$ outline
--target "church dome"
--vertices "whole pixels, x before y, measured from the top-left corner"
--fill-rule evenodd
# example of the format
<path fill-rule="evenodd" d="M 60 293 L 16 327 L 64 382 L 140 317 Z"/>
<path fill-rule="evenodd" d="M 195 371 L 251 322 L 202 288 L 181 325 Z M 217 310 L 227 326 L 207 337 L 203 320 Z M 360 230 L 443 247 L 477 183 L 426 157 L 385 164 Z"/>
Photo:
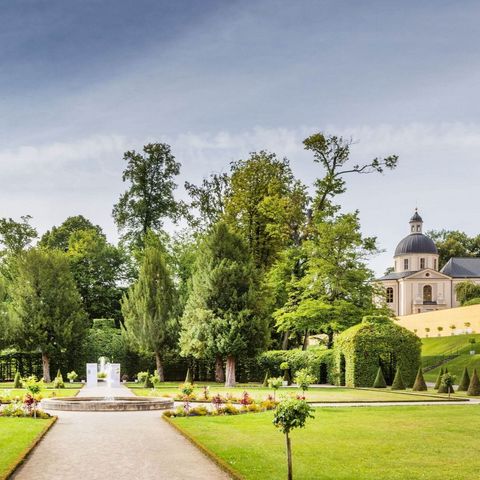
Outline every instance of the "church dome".
<path fill-rule="evenodd" d="M 412 233 L 406 237 L 401 240 L 397 246 L 395 252 L 395 256 L 410 254 L 439 254 L 436 246 L 432 239 L 421 233 Z"/>

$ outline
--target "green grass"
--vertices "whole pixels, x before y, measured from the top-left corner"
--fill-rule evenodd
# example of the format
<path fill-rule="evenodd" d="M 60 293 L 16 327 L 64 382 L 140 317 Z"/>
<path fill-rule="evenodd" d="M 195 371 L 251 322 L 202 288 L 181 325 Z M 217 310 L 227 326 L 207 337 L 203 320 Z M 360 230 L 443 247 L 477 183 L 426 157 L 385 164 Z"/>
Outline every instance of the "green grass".
<path fill-rule="evenodd" d="M 448 368 L 448 372 L 456 376 L 456 384 L 460 381 L 463 370 L 466 365 L 469 371 L 470 375 L 473 373 L 473 369 L 476 368 L 479 375 L 480 375 L 480 354 L 472 355 L 467 354 L 463 354 L 442 365 L 441 366 L 427 372 L 424 375 L 426 381 L 435 381 L 438 375 L 440 368 Z"/>
<path fill-rule="evenodd" d="M 83 384 L 79 383 L 72 383 L 74 384 L 67 383 L 66 388 L 60 389 L 52 388 L 51 384 L 46 388 L 42 390 L 41 394 L 43 398 L 49 398 L 54 396 L 61 397 L 65 397 L 76 396 Z M 2 398 L 7 397 L 12 398 L 19 397 L 23 397 L 27 391 L 24 389 L 13 389 L 13 382 L 2 382 L 0 385 L 0 404 Z"/>
<path fill-rule="evenodd" d="M 446 355 L 457 352 L 460 353 L 468 353 L 472 346 L 469 342 L 469 340 L 474 337 L 477 343 L 474 345 L 474 349 L 480 353 L 480 334 L 471 334 L 469 335 L 462 335 L 448 336 L 424 338 L 422 340 L 422 356 L 435 356 Z M 445 331 L 441 333 L 445 335 Z M 436 332 L 431 334 L 436 335 Z"/>
<path fill-rule="evenodd" d="M 25 454 L 30 449 L 32 445 L 43 432 L 55 419 L 42 420 L 44 419 L 20 418 L 12 418 L 0 417 L 0 479 L 5 479 L 18 462 Z"/>
<path fill-rule="evenodd" d="M 388 389 L 353 389 L 337 387 L 328 388 L 311 388 L 306 393 L 306 400 L 310 402 L 369 402 L 392 401 L 396 402 L 415 401 L 425 401 L 446 400 L 445 396 L 439 396 L 433 390 L 426 395 L 419 394 L 409 391 L 405 393 L 395 392 Z M 273 394 L 272 390 L 260 387 L 246 388 L 242 387 L 236 388 L 225 388 L 217 386 L 210 386 L 210 395 L 220 393 L 223 397 L 228 393 L 237 398 L 239 398 L 246 389 L 252 398 L 256 400 L 264 400 L 267 396 Z M 143 396 L 168 396 L 173 397 L 181 392 L 178 388 L 166 387 L 163 386 L 156 389 L 133 388 L 131 389 L 136 395 Z M 300 389 L 292 388 L 282 388 L 277 391 L 276 398 L 279 399 L 286 395 L 301 393 Z M 198 400 L 202 400 L 202 388 L 198 386 L 195 390 Z M 431 398 L 433 394 L 437 398 Z"/>
<path fill-rule="evenodd" d="M 475 406 L 441 406 L 419 407 L 402 406 L 398 407 L 328 408 L 316 409 L 314 419 L 308 421 L 306 428 L 292 432 L 294 478 L 305 480 L 368 480 L 377 479 L 400 480 L 444 480 L 446 475 L 459 480 L 470 480 L 478 477 L 480 462 L 472 453 L 477 450 L 480 417 Z M 283 435 L 272 426 L 272 412 L 225 417 L 201 417 L 172 419 L 173 423 L 179 426 L 198 442 L 219 457 L 249 480 L 279 479 L 286 478 L 286 465 Z"/>

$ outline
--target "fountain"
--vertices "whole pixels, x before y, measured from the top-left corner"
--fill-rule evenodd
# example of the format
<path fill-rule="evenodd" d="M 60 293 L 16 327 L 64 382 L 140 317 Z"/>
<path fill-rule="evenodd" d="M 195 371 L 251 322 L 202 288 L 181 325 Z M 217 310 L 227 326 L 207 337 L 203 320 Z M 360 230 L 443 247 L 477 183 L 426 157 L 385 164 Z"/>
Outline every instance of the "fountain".
<path fill-rule="evenodd" d="M 107 412 L 130 411 L 164 410 L 173 408 L 174 402 L 170 399 L 158 397 L 121 397 L 110 396 L 106 397 L 59 397 L 43 399 L 41 403 L 43 409 L 48 410 L 77 411 L 102 411 Z"/>

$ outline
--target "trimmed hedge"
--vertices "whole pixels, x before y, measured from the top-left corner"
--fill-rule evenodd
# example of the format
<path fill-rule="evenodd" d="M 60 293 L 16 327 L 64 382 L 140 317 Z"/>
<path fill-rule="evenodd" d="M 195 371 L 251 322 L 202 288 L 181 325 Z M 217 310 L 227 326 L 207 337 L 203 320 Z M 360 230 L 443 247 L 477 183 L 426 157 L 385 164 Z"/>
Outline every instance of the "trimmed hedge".
<path fill-rule="evenodd" d="M 405 390 L 406 388 L 403 379 L 401 371 L 399 365 L 396 370 L 396 372 L 391 388 L 393 390 Z"/>
<path fill-rule="evenodd" d="M 445 372 L 444 371 L 443 367 L 442 367 L 439 372 L 434 386 L 434 389 L 437 390 L 440 388 L 441 384 L 442 377 Z"/>
<path fill-rule="evenodd" d="M 467 367 L 465 367 L 457 391 L 467 391 L 470 383 L 470 378 Z"/>
<path fill-rule="evenodd" d="M 471 378 L 469 387 L 467 393 L 467 395 L 472 396 L 480 396 L 480 384 L 479 377 L 478 377 L 476 369 L 474 369 L 473 374 Z"/>
<path fill-rule="evenodd" d="M 273 350 L 262 353 L 258 358 L 258 363 L 264 372 L 269 372 L 269 376 L 275 377 L 282 376 L 284 372 L 280 369 L 280 363 L 287 362 L 293 376 L 299 370 L 305 368 L 309 369 L 314 377 L 317 383 L 333 383 L 330 373 L 333 359 L 333 351 L 318 347 L 314 347 L 307 350 L 301 350 L 297 349 L 289 350 Z"/>
<path fill-rule="evenodd" d="M 414 385 L 412 390 L 415 391 L 426 391 L 428 390 L 423 374 L 423 369 L 420 367 L 417 373 L 417 374 Z"/>
<path fill-rule="evenodd" d="M 336 383 L 341 385 L 344 372 L 345 378 L 345 386 L 350 387 L 369 387 L 373 384 L 379 366 L 388 366 L 393 373 L 398 365 L 402 366 L 403 379 L 406 386 L 412 387 L 420 364 L 421 346 L 421 340 L 412 332 L 400 326 L 387 316 L 366 316 L 362 322 L 348 329 L 337 337 L 334 350 Z"/>
<path fill-rule="evenodd" d="M 373 388 L 386 388 L 387 386 L 381 367 L 378 367 L 377 375 L 373 384 Z"/>

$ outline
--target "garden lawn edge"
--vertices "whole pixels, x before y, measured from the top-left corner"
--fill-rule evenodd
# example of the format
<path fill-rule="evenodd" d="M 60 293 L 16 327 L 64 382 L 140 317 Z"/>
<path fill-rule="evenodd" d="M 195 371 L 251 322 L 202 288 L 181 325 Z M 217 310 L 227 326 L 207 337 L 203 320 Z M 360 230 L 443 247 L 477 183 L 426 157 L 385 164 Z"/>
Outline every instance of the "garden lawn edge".
<path fill-rule="evenodd" d="M 51 420 L 37 436 L 30 445 L 26 447 L 7 469 L 7 472 L 4 476 L 0 477 L 0 480 L 6 480 L 10 478 L 18 469 L 25 461 L 34 448 L 35 448 L 56 422 L 59 418 L 55 416 L 48 420 Z"/>
<path fill-rule="evenodd" d="M 172 420 L 172 419 L 162 415 L 162 419 L 173 427 L 178 432 L 191 443 L 210 459 L 220 468 L 225 472 L 232 477 L 233 480 L 245 480 L 245 478 L 237 471 L 222 459 L 195 439 L 192 435 L 186 431 Z"/>

